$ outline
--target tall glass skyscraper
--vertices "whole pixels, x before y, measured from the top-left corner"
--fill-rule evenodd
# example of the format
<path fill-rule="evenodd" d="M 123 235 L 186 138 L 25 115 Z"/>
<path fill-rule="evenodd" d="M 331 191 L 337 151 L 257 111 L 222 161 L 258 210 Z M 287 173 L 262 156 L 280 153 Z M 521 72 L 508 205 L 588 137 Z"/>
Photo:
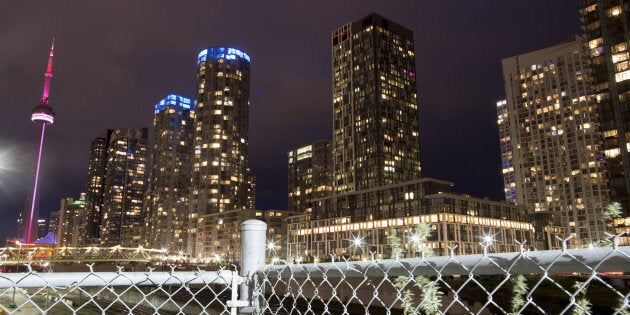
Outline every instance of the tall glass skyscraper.
<path fill-rule="evenodd" d="M 253 181 L 248 165 L 249 98 L 250 92 L 250 56 L 240 49 L 218 46 L 205 49 L 198 54 L 197 71 L 196 115 L 194 126 L 194 155 L 193 160 L 190 223 L 188 248 L 187 252 L 196 257 L 210 256 L 221 244 L 214 244 L 208 237 L 216 227 L 210 225 L 204 216 L 232 210 L 248 209 L 252 207 L 254 198 Z"/>
<path fill-rule="evenodd" d="M 333 138 L 334 182 L 335 192 L 340 193 L 372 188 L 390 184 L 419 179 L 421 174 L 419 154 L 419 127 L 414 44 L 412 31 L 376 14 L 371 14 L 358 21 L 348 23 L 332 32 L 332 93 L 334 133 Z"/>
<path fill-rule="evenodd" d="M 296 170 L 289 177 L 289 206 L 306 214 L 287 218 L 287 257 L 319 257 L 323 255 L 358 256 L 349 244 L 352 239 L 362 239 L 361 254 L 373 253 L 378 257 L 392 257 L 391 235 L 399 235 L 408 257 L 417 254 L 409 245 L 414 241 L 412 231 L 421 223 L 430 224 L 434 231 L 428 239 L 436 253 L 448 255 L 448 248 L 453 248 L 457 254 L 470 254 L 479 252 L 478 239 L 488 235 L 493 235 L 493 248 L 500 251 L 515 250 L 514 240 L 531 240 L 531 225 L 524 222 L 528 211 L 522 206 L 454 194 L 452 182 L 421 177 L 418 106 L 414 46 L 412 31 L 376 14 L 371 14 L 358 21 L 348 23 L 332 32 L 332 98 L 334 118 L 332 152 L 333 163 L 332 194 L 313 196 L 302 201 L 302 194 L 312 192 L 314 187 L 309 187 L 316 170 L 310 170 L 309 158 L 315 157 L 315 145 L 299 148 L 289 153 L 289 171 Z"/>
<path fill-rule="evenodd" d="M 311 213 L 313 209 L 314 200 L 320 198 L 332 195 L 332 160 L 331 142 L 328 140 L 320 140 L 288 152 L 288 211 L 300 211 Z"/>
<path fill-rule="evenodd" d="M 101 245 L 108 246 L 120 245 L 126 247 L 136 247 L 144 244 L 143 221 L 144 217 L 143 206 L 146 177 L 148 131 L 146 127 L 139 130 L 133 129 L 117 129 L 112 132 L 108 148 L 101 221 Z"/>
<path fill-rule="evenodd" d="M 190 184 L 190 178 L 193 152 L 194 104 L 192 99 L 177 95 L 170 94 L 155 105 L 155 113 L 153 123 L 154 128 L 152 145 L 153 145 L 149 183 L 145 203 L 147 217 L 145 221 L 146 244 L 151 248 L 167 248 L 171 253 L 186 249 L 186 234 L 188 219 Z"/>
<path fill-rule="evenodd" d="M 379 188 L 420 179 L 421 173 L 419 139 L 419 124 L 413 32 L 379 15 L 373 13 L 358 21 L 347 23 L 332 32 L 332 83 L 333 129 L 332 154 L 333 168 L 332 184 L 334 196 L 314 206 L 314 218 L 327 218 L 343 216 L 350 216 L 358 220 L 369 220 L 391 216 L 389 212 L 379 208 L 384 201 L 384 191 Z"/>
<path fill-rule="evenodd" d="M 100 244 L 100 229 L 103 203 L 103 199 L 105 192 L 105 181 L 107 161 L 107 154 L 113 129 L 106 129 L 101 136 L 96 137 L 91 143 L 90 150 L 90 158 L 88 164 L 88 179 L 86 185 L 86 198 L 87 230 L 83 235 L 86 239 L 86 244 Z"/>
<path fill-rule="evenodd" d="M 515 192 L 506 191 L 509 200 L 513 192 L 517 204 L 528 206 L 533 214 L 546 214 L 559 217 L 561 226 L 565 228 L 565 237 L 572 236 L 574 244 L 586 244 L 603 238 L 605 230 L 602 214 L 609 201 L 605 168 L 598 118 L 598 108 L 591 98 L 593 87 L 583 38 L 576 36 L 573 40 L 540 50 L 508 58 L 502 60 L 506 97 L 506 101 L 498 106 L 499 126 L 504 132 L 502 141 L 509 137 L 509 146 L 502 146 L 503 164 L 513 166 L 503 170 L 506 184 L 514 182 Z M 538 237 L 543 231 L 537 231 Z"/>
<path fill-rule="evenodd" d="M 608 174 L 611 199 L 622 203 L 625 210 L 630 211 L 630 39 L 630 7 L 627 2 L 621 1 L 595 0 L 582 0 L 582 14 L 589 55 L 591 59 L 591 69 L 595 88 L 594 95 L 600 114 L 601 129 L 604 138 L 603 147 L 605 155 Z"/>

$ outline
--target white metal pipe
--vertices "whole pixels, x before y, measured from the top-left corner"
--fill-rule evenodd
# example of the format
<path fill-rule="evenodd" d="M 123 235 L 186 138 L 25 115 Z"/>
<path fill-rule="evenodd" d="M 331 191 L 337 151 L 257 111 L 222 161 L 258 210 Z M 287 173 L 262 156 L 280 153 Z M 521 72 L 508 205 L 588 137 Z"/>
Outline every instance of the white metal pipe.
<path fill-rule="evenodd" d="M 250 279 L 241 284 L 241 295 L 240 300 L 247 301 L 250 297 L 249 292 L 253 287 L 252 281 L 256 272 L 263 269 L 265 265 L 266 235 L 267 225 L 265 222 L 258 220 L 248 220 L 242 223 L 242 236 L 241 275 Z M 255 300 L 251 308 L 242 308 L 240 313 L 251 313 L 257 307 Z"/>
<path fill-rule="evenodd" d="M 77 286 L 81 287 L 100 286 L 128 286 L 133 285 L 137 286 L 150 285 L 192 285 L 221 284 L 230 285 L 234 271 L 226 270 L 219 271 L 206 271 L 192 272 L 188 271 L 182 272 L 125 272 L 121 273 L 113 272 L 79 272 L 25 273 L 0 273 L 0 288 L 10 288 L 15 286 L 20 288 L 59 287 L 70 287 Z"/>
<path fill-rule="evenodd" d="M 429 257 L 425 258 L 415 258 L 366 261 L 346 261 L 331 263 L 276 265 L 268 267 L 267 278 L 283 277 L 302 278 L 308 277 L 313 278 L 322 277 L 324 273 L 328 277 L 366 277 L 400 276 L 435 275 L 439 274 L 443 276 L 454 275 L 503 275 L 507 273 L 515 274 L 574 273 L 609 272 L 613 271 L 630 272 L 630 246 L 620 246 L 616 249 L 597 247 L 593 248 L 565 250 L 556 250 L 504 253 L 493 253 L 473 255 Z"/>

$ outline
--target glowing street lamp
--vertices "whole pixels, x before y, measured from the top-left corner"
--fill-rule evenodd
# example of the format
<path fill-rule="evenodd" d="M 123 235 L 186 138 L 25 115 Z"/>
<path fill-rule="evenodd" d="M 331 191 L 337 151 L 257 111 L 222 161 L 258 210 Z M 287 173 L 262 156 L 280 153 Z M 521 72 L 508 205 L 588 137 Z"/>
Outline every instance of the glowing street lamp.
<path fill-rule="evenodd" d="M 274 251 L 275 251 L 276 243 L 277 242 L 269 241 L 267 243 L 267 250 Z"/>
<path fill-rule="evenodd" d="M 365 244 L 364 239 L 363 237 L 355 236 L 354 235 L 351 241 L 351 247 L 355 247 L 355 249 L 353 251 L 354 254 L 356 254 L 356 249 L 358 248 L 361 252 L 361 254 L 364 254 L 363 245 Z"/>
<path fill-rule="evenodd" d="M 484 252 L 486 252 L 489 247 L 493 245 L 496 241 L 495 238 L 496 234 L 493 235 L 487 234 L 484 232 L 483 236 L 481 237 L 482 241 L 481 244 L 484 248 Z"/>
<path fill-rule="evenodd" d="M 493 237 L 489 235 L 487 235 L 483 237 L 483 242 L 489 245 L 491 245 L 494 241 Z"/>

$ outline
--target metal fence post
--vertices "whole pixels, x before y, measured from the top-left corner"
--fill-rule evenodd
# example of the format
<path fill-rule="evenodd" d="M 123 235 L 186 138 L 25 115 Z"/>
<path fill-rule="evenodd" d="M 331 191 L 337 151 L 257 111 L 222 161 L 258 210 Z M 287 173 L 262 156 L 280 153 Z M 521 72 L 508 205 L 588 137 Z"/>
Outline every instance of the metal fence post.
<path fill-rule="evenodd" d="M 250 292 L 254 289 L 253 285 L 254 275 L 265 266 L 266 235 L 267 225 L 264 221 L 251 219 L 242 223 L 242 242 L 241 269 L 242 267 L 241 275 L 250 279 L 241 284 L 241 295 L 240 300 L 251 300 Z M 253 313 L 258 306 L 258 301 L 252 298 L 252 303 L 250 307 L 241 308 L 240 313 Z"/>

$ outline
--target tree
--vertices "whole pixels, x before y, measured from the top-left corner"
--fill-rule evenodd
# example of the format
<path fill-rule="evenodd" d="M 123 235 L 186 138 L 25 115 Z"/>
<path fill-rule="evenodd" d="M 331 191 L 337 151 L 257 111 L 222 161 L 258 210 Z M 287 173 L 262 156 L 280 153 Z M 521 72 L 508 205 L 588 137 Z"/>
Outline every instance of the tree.
<path fill-rule="evenodd" d="M 617 202 L 611 202 L 606 208 L 606 209 L 603 214 L 603 217 L 605 221 L 606 226 L 609 231 L 610 232 L 614 234 L 615 233 L 614 228 L 614 219 L 621 217 L 622 213 L 621 203 Z"/>

